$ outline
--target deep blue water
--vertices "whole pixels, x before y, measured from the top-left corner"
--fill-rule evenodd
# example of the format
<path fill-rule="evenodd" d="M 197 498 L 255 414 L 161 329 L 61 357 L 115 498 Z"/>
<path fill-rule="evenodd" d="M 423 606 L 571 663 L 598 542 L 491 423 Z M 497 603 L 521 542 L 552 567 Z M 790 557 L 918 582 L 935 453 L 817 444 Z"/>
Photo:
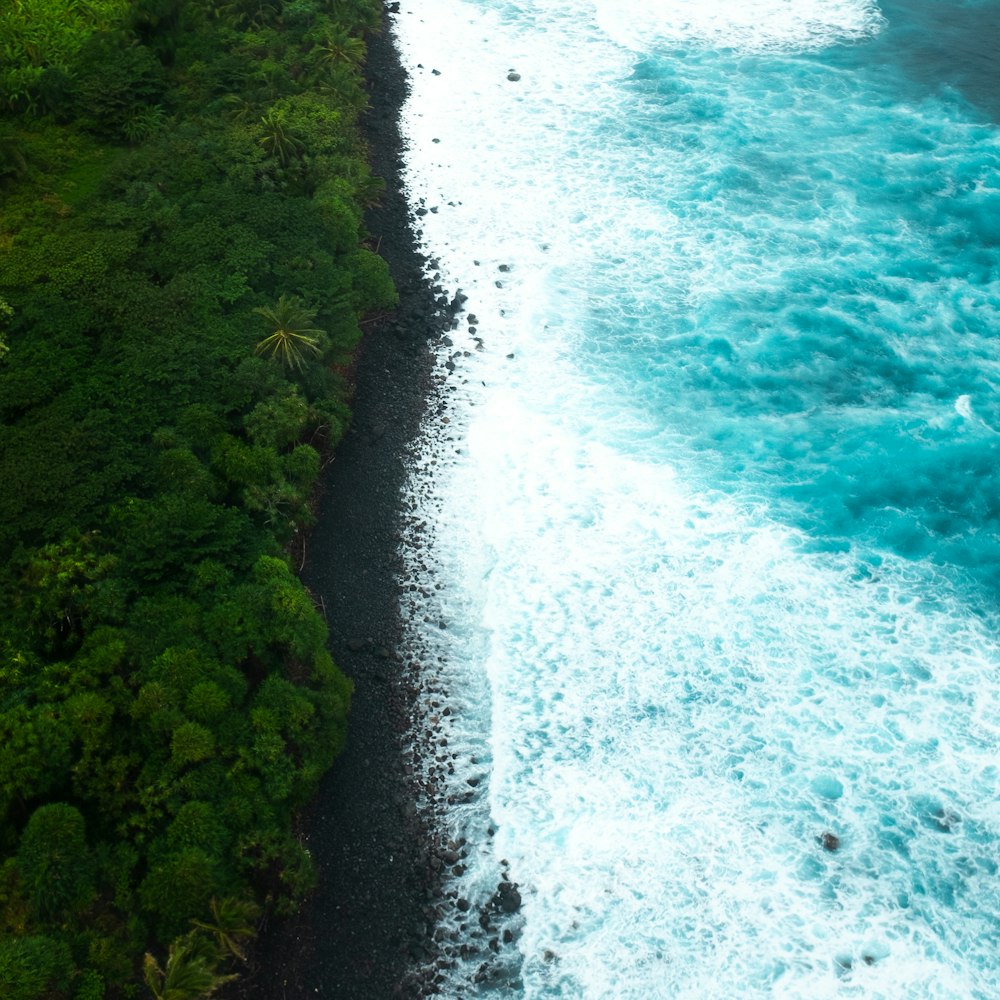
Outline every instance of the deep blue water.
<path fill-rule="evenodd" d="M 440 665 L 435 690 L 450 692 L 456 783 L 485 774 L 478 799 L 450 822 L 480 847 L 456 893 L 486 897 L 501 857 L 526 898 L 507 965 L 527 998 L 1000 997 L 998 598 L 1000 594 L 1000 3 L 714 2 L 603 0 L 582 7 L 557 0 L 428 0 L 404 9 L 396 30 L 415 83 L 408 115 L 411 195 L 441 208 L 420 221 L 445 282 L 464 289 L 477 318 L 442 358 L 458 365 L 442 393 L 451 423 L 427 425 L 428 465 L 412 487 L 434 526 L 435 597 L 413 599 L 414 639 Z M 477 992 L 461 969 L 447 987 L 456 998 Z M 455 914 L 455 930 L 475 940 L 476 922 Z"/>

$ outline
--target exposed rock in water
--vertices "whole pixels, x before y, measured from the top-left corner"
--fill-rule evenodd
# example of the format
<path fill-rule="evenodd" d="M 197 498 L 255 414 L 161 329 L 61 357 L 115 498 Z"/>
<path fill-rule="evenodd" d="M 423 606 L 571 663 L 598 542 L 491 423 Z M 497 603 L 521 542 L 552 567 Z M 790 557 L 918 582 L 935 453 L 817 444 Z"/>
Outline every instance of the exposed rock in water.
<path fill-rule="evenodd" d="M 834 852 L 839 849 L 840 843 L 839 837 L 831 832 L 828 831 L 823 833 L 820 839 L 821 846 L 826 850 L 830 852 Z"/>
<path fill-rule="evenodd" d="M 522 899 L 515 883 L 501 882 L 498 886 L 497 891 L 493 899 L 494 904 L 505 913 L 511 914 L 518 912 L 521 906 Z"/>

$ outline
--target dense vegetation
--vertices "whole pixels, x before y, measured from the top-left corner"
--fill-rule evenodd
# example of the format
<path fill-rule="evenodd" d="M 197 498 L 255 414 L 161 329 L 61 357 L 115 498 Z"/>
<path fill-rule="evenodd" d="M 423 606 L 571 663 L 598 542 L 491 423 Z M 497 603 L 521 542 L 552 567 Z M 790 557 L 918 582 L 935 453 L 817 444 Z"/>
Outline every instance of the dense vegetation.
<path fill-rule="evenodd" d="M 366 34 L 378 24 L 375 0 L 7 0 L 0 15 L 0 601 L 0 994 L 6 1000 L 142 997 L 182 1000 L 206 996 L 234 970 L 264 906 L 287 906 L 310 885 L 311 861 L 293 834 L 293 813 L 311 794 L 341 745 L 351 687 L 329 658 L 323 618 L 294 573 L 322 455 L 338 442 L 349 416 L 344 378 L 366 318 L 394 303 L 385 263 L 363 244 L 362 206 L 378 195 L 355 124 L 366 98 L 359 72 Z"/>

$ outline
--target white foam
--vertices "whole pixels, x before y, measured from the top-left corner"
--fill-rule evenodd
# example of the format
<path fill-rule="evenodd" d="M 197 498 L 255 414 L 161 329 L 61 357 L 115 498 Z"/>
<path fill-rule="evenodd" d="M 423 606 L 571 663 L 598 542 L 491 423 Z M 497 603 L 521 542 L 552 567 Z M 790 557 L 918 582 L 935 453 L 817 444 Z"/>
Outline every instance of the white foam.
<path fill-rule="evenodd" d="M 508 399 L 499 405 L 515 436 L 505 442 L 487 413 L 475 422 L 472 438 L 478 476 L 485 481 L 487 541 L 500 556 L 483 599 L 493 638 L 488 667 L 494 697 L 492 809 L 501 826 L 497 847 L 528 887 L 523 945 L 528 996 L 611 998 L 759 996 L 899 996 L 976 995 L 976 965 L 990 964 L 988 939 L 965 938 L 961 954 L 926 935 L 923 924 L 955 920 L 986 930 L 992 917 L 926 900 L 923 920 L 898 904 L 900 893 L 912 893 L 912 870 L 878 840 L 882 814 L 913 823 L 913 797 L 946 788 L 965 821 L 995 828 L 998 810 L 987 792 L 998 733 L 997 645 L 956 608 L 928 614 L 912 600 L 921 587 L 907 566 L 886 561 L 879 580 L 860 582 L 849 558 L 803 556 L 797 537 L 724 502 L 687 496 L 668 469 L 651 467 L 571 440 L 533 413 L 520 417 Z M 816 840 L 829 827 L 846 841 L 842 856 L 826 855 Z M 921 830 L 908 849 L 933 852 L 942 834 Z M 836 969 L 838 955 L 854 963 L 850 972 Z M 941 692 L 966 693 L 952 703 Z"/>
<path fill-rule="evenodd" d="M 724 185 L 686 217 L 684 204 L 664 209 L 656 196 L 712 173 L 725 150 L 704 122 L 667 122 L 668 144 L 609 143 L 596 158 L 601 121 L 636 113 L 661 116 L 675 92 L 651 94 L 647 107 L 623 106 L 619 83 L 631 73 L 632 55 L 601 39 L 597 23 L 564 5 L 534 4 L 517 18 L 452 0 L 402 4 L 400 37 L 415 89 L 406 113 L 409 193 L 439 210 L 419 220 L 446 285 L 466 291 L 485 350 L 456 330 L 457 370 L 446 382 L 427 429 L 427 448 L 410 490 L 417 512 L 407 551 L 412 566 L 433 560 L 408 608 L 432 698 L 446 694 L 455 710 L 447 723 L 455 792 L 490 765 L 488 794 L 446 816 L 450 832 L 482 834 L 489 807 L 499 827 L 494 843 L 481 836 L 459 891 L 476 902 L 488 898 L 497 859 L 506 858 L 525 895 L 522 950 L 526 998 L 892 997 L 988 996 L 992 973 L 989 847 L 977 848 L 974 829 L 997 831 L 995 755 L 1000 733 L 996 643 L 930 571 L 884 554 L 864 566 L 849 555 L 807 555 L 802 537 L 775 523 L 766 504 L 723 497 L 706 489 L 689 454 L 663 458 L 664 430 L 601 400 L 576 351 L 584 317 L 652 307 L 655 294 L 691 309 L 780 280 L 797 258 L 823 253 L 812 230 L 826 211 L 869 266 L 849 198 L 797 220 L 777 216 L 732 226 Z M 630 11 L 602 4 L 599 23 L 613 33 L 630 20 L 651 40 L 690 38 L 713 47 L 800 47 L 855 37 L 873 6 L 665 4 Z M 755 94 L 739 95 L 745 78 L 699 95 L 780 147 Z M 640 245 L 663 271 L 647 288 L 623 250 Z M 900 334 L 899 351 L 934 352 L 933 329 Z M 934 829 L 934 798 L 961 818 L 951 833 Z M 844 838 L 840 852 L 825 853 L 815 839 L 827 829 Z M 791 104 L 786 119 L 807 128 L 816 108 Z M 915 872 L 941 876 L 920 895 Z M 625 349 L 609 321 L 607 352 Z M 460 968 L 444 995 L 463 996 Z M 906 832 L 893 848 L 890 817 Z M 957 903 L 938 898 L 954 883 Z M 915 286 L 906 295 L 944 295 Z"/>
<path fill-rule="evenodd" d="M 523 937 L 526 996 L 626 1000 L 656 997 L 892 997 L 987 996 L 992 913 L 975 911 L 988 889 L 992 851 L 963 829 L 998 829 L 995 756 L 1000 734 L 998 652 L 994 638 L 951 601 L 932 611 L 918 600 L 929 584 L 923 570 L 886 556 L 878 572 L 861 572 L 850 556 L 804 555 L 798 535 L 768 522 L 764 511 L 686 492 L 669 468 L 636 461 L 566 433 L 539 402 L 516 390 L 497 390 L 477 404 L 462 442 L 467 457 L 445 475 L 433 551 L 447 579 L 462 581 L 449 606 L 489 629 L 451 638 L 445 685 L 456 693 L 459 717 L 450 748 L 493 761 L 489 798 L 498 829 L 494 856 L 508 859 L 525 895 Z M 942 880 L 958 879 L 958 904 L 915 893 L 914 873 L 931 867 L 945 835 L 958 845 Z M 961 820 L 956 834 L 926 828 L 915 802 L 936 797 Z M 468 653 L 486 662 L 491 709 L 489 749 L 482 745 L 484 694 Z M 488 893 L 488 850 L 461 891 L 475 899 Z M 900 825 L 913 865 L 882 839 L 888 819 Z M 816 841 L 828 829 L 843 839 L 842 851 L 828 855 Z"/>
<path fill-rule="evenodd" d="M 853 0 L 661 0 L 655 4 L 628 0 L 595 0 L 598 23 L 609 36 L 631 49 L 644 52 L 653 44 L 702 44 L 710 47 L 752 51 L 816 49 L 870 37 L 880 29 L 883 20 L 876 3 Z"/>

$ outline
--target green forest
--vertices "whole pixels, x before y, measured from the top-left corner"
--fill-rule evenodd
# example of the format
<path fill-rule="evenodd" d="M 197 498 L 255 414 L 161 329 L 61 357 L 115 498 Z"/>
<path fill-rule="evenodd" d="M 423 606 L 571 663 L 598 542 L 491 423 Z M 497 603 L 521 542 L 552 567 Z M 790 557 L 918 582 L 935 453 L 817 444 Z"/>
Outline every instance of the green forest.
<path fill-rule="evenodd" d="M 312 861 L 295 836 L 294 818 L 342 746 L 352 686 L 329 657 L 325 621 L 296 575 L 320 468 L 350 422 L 348 375 L 364 326 L 396 302 L 387 267 L 370 245 L 361 215 L 380 193 L 357 122 L 367 103 L 362 73 L 366 36 L 380 24 L 377 0 L 6 0 L 0 11 L 0 697 L 0 995 L 6 1000 L 197 1000 L 236 975 L 263 913 L 288 911 L 312 885 Z"/>

